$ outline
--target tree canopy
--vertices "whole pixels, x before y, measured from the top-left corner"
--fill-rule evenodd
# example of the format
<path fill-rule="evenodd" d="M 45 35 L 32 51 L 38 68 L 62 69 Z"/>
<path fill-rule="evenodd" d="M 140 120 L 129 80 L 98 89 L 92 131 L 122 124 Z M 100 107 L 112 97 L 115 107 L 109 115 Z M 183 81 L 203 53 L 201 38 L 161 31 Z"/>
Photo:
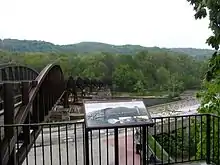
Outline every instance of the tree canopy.
<path fill-rule="evenodd" d="M 220 40 L 220 1 L 218 0 L 187 0 L 193 5 L 195 12 L 195 17 L 196 19 L 200 19 L 204 18 L 208 16 L 209 18 L 209 28 L 212 30 L 213 34 L 208 38 L 206 42 L 216 50 L 213 54 L 209 61 L 205 79 L 203 83 L 203 89 L 198 95 L 201 99 L 201 106 L 199 110 L 200 113 L 210 113 L 220 115 L 220 54 L 219 50 Z M 212 121 L 213 123 L 211 128 L 212 132 L 211 139 L 214 139 L 211 141 L 219 142 L 219 129 L 218 131 L 219 122 L 215 122 L 213 118 Z M 218 161 L 219 163 L 219 155 L 215 152 L 214 151 L 214 149 L 218 149 L 218 146 L 213 146 L 213 161 L 217 163 Z M 203 151 L 203 157 L 204 155 L 206 149 L 206 145 L 201 148 L 200 149 L 198 144 L 198 154 L 202 154 Z M 205 139 L 207 135 L 205 130 L 203 130 L 203 139 L 200 139 L 202 140 L 197 143 L 199 143 Z"/>
<path fill-rule="evenodd" d="M 168 94 L 175 94 L 185 89 L 199 88 L 201 84 L 201 81 L 206 69 L 206 62 L 202 60 L 198 60 L 191 56 L 171 52 L 169 53 L 165 52 L 151 53 L 147 51 L 143 51 L 132 55 L 125 55 L 106 53 L 91 53 L 87 54 L 67 53 L 13 53 L 0 51 L 1 63 L 10 61 L 16 63 L 27 65 L 39 71 L 49 63 L 56 61 L 58 61 L 62 68 L 66 77 L 71 75 L 92 78 L 106 78 L 113 81 L 115 91 L 145 94 L 150 91 L 164 91 Z"/>
<path fill-rule="evenodd" d="M 220 40 L 220 2 L 216 0 L 186 0 L 189 1 L 191 5 L 193 5 L 195 12 L 195 17 L 196 19 L 200 19 L 204 18 L 208 16 L 209 18 L 209 27 L 212 31 L 214 33 L 208 38 L 206 42 L 216 50 L 216 51 L 212 56 L 209 61 L 208 68 L 208 70 L 206 74 L 206 78 L 204 82 L 204 90 L 199 94 L 200 98 L 202 98 L 202 103 L 201 112 L 209 112 L 216 113 L 220 115 L 220 84 L 220 54 L 219 50 Z"/>

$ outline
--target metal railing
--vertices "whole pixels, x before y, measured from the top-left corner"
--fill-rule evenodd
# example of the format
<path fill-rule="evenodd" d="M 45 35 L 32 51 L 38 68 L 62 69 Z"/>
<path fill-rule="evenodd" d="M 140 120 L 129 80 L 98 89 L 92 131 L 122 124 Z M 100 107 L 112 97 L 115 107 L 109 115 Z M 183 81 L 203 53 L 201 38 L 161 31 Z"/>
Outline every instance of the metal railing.
<path fill-rule="evenodd" d="M 86 149 L 89 151 L 89 165 L 110 165 L 114 164 L 125 165 L 138 165 L 143 163 L 150 164 L 171 164 L 198 161 L 203 161 L 209 164 L 220 164 L 220 117 L 208 114 L 198 114 L 194 115 L 189 115 L 152 118 L 156 123 L 150 127 L 132 127 L 104 129 L 90 130 L 87 137 L 85 137 L 85 126 L 83 122 L 76 123 L 76 122 L 49 123 L 33 124 L 8 125 L 0 126 L 1 142 L 4 138 L 4 135 L 13 127 L 15 136 L 17 131 L 22 129 L 23 134 L 21 134 L 15 138 L 16 142 L 16 146 L 8 146 L 8 150 L 15 150 L 25 151 L 16 154 L 10 161 L 13 161 L 20 165 L 69 165 L 73 164 L 78 165 L 82 165 L 86 164 L 85 155 Z M 27 137 L 27 133 L 28 129 L 32 132 L 37 131 L 32 137 Z M 34 145 L 29 145 L 28 140 L 30 138 L 34 138 Z M 85 147 L 85 140 L 89 140 L 89 148 Z M 146 148 L 142 144 L 143 140 L 146 144 Z M 41 127 L 40 132 L 37 128 Z"/>

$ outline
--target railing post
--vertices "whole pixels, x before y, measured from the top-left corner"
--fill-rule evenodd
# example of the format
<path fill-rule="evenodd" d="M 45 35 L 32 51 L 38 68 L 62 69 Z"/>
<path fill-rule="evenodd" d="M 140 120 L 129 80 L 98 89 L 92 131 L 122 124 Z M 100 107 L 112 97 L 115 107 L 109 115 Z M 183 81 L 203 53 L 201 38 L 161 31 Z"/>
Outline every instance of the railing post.
<path fill-rule="evenodd" d="M 211 163 L 210 153 L 211 151 L 210 152 L 211 148 L 211 116 L 212 115 L 208 114 L 206 116 L 206 163 L 209 164 Z"/>
<path fill-rule="evenodd" d="M 147 139 L 146 134 L 146 126 L 143 126 L 142 128 L 143 132 L 142 145 L 142 165 L 146 165 L 147 164 L 146 157 L 146 145 L 147 147 L 146 141 L 146 137 Z"/>
<path fill-rule="evenodd" d="M 89 161 L 90 163 L 89 154 L 89 131 L 86 127 L 84 130 L 86 131 L 82 133 L 85 133 L 85 140 L 84 138 L 85 142 L 85 147 L 84 145 L 85 149 L 84 152 L 85 150 L 84 155 L 85 153 L 84 161 L 85 165 L 89 165 L 90 164 Z M 91 142 L 92 144 L 92 140 L 91 138 Z"/>
<path fill-rule="evenodd" d="M 115 155 L 115 165 L 119 165 L 119 150 L 118 141 L 119 143 L 118 134 L 118 128 L 114 128 L 114 143 L 115 147 L 114 145 Z"/>
<path fill-rule="evenodd" d="M 13 83 L 4 83 L 3 87 L 4 91 L 4 125 L 10 125 L 14 124 L 15 120 L 14 113 L 14 100 L 13 87 Z M 8 164 L 13 165 L 17 164 L 16 163 L 16 153 L 15 146 L 12 146 L 12 149 L 10 143 L 11 140 L 14 136 L 15 135 L 14 128 L 13 126 L 7 126 L 4 128 L 5 140 L 6 138 L 9 143 L 8 147 L 9 146 L 7 150 L 9 155 L 9 160 Z M 1 155 L 4 154 L 6 153 L 1 153 Z M 11 151 L 11 155 L 10 153 Z"/>

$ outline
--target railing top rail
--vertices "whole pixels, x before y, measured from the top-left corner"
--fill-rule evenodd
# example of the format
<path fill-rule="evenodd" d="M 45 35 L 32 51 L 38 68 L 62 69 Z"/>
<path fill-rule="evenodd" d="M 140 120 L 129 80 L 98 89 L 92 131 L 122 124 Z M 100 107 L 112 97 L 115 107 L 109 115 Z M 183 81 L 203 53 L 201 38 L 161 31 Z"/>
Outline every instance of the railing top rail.
<path fill-rule="evenodd" d="M 193 114 L 179 115 L 165 116 L 152 117 L 152 119 L 160 119 L 171 118 L 175 118 L 188 117 L 191 116 L 189 117 L 193 116 L 191 117 L 200 116 L 211 116 L 220 118 L 220 116 L 219 116 L 215 114 L 209 113 L 195 113 L 197 114 Z"/>
<path fill-rule="evenodd" d="M 23 124 L 19 124 L 5 125 L 0 125 L 0 127 L 14 127 L 29 126 L 51 126 L 55 125 L 53 126 L 63 125 L 78 124 L 83 124 L 86 122 L 82 121 L 77 122 L 75 121 L 62 121 L 64 122 L 60 122 L 46 123 L 43 122 L 39 123 L 35 123 Z"/>
<path fill-rule="evenodd" d="M 14 81 L 10 80 L 5 80 L 7 81 L 2 81 L 1 80 L 0 85 L 2 85 L 6 83 L 19 84 L 21 84 L 23 82 L 33 82 L 36 80 L 18 80 Z"/>
<path fill-rule="evenodd" d="M 77 121 L 65 121 L 61 122 L 45 123 L 37 123 L 25 124 L 21 124 L 5 125 L 0 125 L 0 127 L 4 127 L 21 126 L 47 126 L 52 125 L 50 126 L 55 125 L 56 127 L 56 125 L 77 124 L 85 124 L 85 122 L 81 120 Z M 213 114 L 206 113 L 202 113 L 200 114 L 196 114 L 184 115 L 170 116 L 156 117 L 152 117 L 152 119 L 162 119 L 177 118 L 188 117 L 192 117 L 201 116 L 199 117 L 206 116 L 211 116 L 215 117 L 220 118 L 220 116 Z M 122 128 L 135 127 L 141 125 L 139 124 L 133 124 L 132 126 L 122 125 L 118 128 Z M 108 127 L 108 129 L 114 129 L 115 127 L 115 125 L 112 125 L 112 127 Z M 100 127 L 99 129 L 105 129 L 104 127 Z M 144 127 L 144 124 L 143 125 Z"/>

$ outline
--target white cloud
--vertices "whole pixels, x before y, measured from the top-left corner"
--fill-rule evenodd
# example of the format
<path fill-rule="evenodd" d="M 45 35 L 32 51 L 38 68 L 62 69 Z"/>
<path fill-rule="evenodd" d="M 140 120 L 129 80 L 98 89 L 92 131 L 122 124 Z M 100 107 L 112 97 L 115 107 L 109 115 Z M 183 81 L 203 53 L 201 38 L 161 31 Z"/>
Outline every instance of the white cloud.
<path fill-rule="evenodd" d="M 114 44 L 140 44 L 146 46 L 173 47 L 197 47 L 203 48 L 207 47 L 205 41 L 211 33 L 208 27 L 208 20 L 194 20 L 192 8 L 186 0 L 0 0 L 0 38 L 7 38 L 28 39 L 43 40 L 55 43 L 56 44 L 67 44 L 85 41 L 93 41 L 104 42 Z"/>

